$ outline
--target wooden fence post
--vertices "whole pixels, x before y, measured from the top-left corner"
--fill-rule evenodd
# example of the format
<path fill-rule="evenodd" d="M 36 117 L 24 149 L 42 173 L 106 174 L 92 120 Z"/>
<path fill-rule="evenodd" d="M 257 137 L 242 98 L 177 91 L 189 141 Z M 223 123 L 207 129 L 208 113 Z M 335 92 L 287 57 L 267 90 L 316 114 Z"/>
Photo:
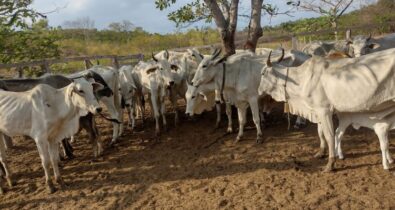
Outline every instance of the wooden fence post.
<path fill-rule="evenodd" d="M 18 74 L 18 78 L 23 78 L 23 68 L 22 67 L 18 67 L 17 70 Z"/>
<path fill-rule="evenodd" d="M 119 69 L 119 62 L 117 56 L 114 56 L 112 60 L 112 65 L 113 63 L 114 68 Z"/>
<path fill-rule="evenodd" d="M 298 41 L 296 36 L 294 34 L 292 37 L 292 49 L 294 50 L 298 50 Z"/>
<path fill-rule="evenodd" d="M 85 61 L 84 59 L 85 65 L 85 69 L 89 69 L 93 66 L 92 62 L 88 59 L 86 59 Z"/>
<path fill-rule="evenodd" d="M 44 69 L 45 73 L 51 73 L 50 65 L 49 64 L 47 60 L 44 60 Z"/>

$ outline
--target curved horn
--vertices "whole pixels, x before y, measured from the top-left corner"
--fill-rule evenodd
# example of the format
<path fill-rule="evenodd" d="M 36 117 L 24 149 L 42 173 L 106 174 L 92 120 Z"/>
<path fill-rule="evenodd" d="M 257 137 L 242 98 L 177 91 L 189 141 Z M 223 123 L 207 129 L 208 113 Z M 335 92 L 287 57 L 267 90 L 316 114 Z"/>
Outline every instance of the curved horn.
<path fill-rule="evenodd" d="M 221 49 L 217 49 L 215 53 L 212 58 L 212 60 L 216 59 L 221 53 L 222 50 Z"/>
<path fill-rule="evenodd" d="M 213 57 L 216 53 L 217 53 L 219 49 L 217 48 L 215 48 L 212 54 Z"/>
<path fill-rule="evenodd" d="M 272 67 L 271 58 L 272 51 L 270 51 L 268 58 L 266 63 L 268 67 Z"/>
<path fill-rule="evenodd" d="M 152 59 L 156 62 L 158 62 L 158 60 L 155 56 L 153 52 L 152 53 Z"/>
<path fill-rule="evenodd" d="M 282 53 L 281 57 L 276 61 L 279 63 L 284 59 L 285 52 L 284 48 L 281 48 L 282 52 Z"/>
<path fill-rule="evenodd" d="M 372 39 L 372 34 L 370 32 L 369 36 L 366 41 L 370 41 L 371 37 Z"/>
<path fill-rule="evenodd" d="M 165 57 L 167 61 L 169 59 L 169 55 L 170 55 L 168 51 L 169 50 L 165 50 Z"/>

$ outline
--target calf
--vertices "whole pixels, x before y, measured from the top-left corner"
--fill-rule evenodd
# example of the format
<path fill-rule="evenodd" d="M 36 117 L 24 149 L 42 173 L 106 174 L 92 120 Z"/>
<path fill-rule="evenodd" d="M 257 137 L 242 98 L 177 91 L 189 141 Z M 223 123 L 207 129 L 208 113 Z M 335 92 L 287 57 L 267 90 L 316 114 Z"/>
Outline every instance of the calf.
<path fill-rule="evenodd" d="M 369 128 L 374 130 L 379 139 L 382 156 L 382 163 L 385 170 L 389 170 L 389 164 L 392 164 L 394 162 L 389 152 L 388 131 L 395 129 L 395 108 L 393 107 L 387 110 L 378 112 L 346 113 L 337 113 L 339 125 L 335 133 L 335 150 L 339 159 L 344 159 L 343 153 L 341 147 L 341 141 L 344 134 L 348 126 L 352 125 L 356 129 L 363 127 Z"/>

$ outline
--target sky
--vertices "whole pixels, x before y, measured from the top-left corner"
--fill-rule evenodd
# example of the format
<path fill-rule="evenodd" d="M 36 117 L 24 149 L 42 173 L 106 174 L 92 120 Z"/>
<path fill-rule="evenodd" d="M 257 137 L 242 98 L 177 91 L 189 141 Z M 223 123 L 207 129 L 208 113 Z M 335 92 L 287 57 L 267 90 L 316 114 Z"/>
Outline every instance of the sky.
<path fill-rule="evenodd" d="M 34 0 L 32 7 L 39 12 L 46 13 L 50 26 L 60 26 L 66 21 L 74 20 L 80 18 L 88 17 L 95 21 L 95 27 L 99 29 L 105 29 L 111 22 L 120 22 L 123 20 L 129 20 L 136 26 L 141 27 L 148 32 L 165 34 L 177 31 L 176 25 L 167 19 L 168 13 L 191 1 L 192 0 L 177 0 L 177 3 L 167 10 L 161 11 L 155 7 L 154 0 Z M 272 18 L 270 21 L 268 17 L 262 17 L 262 26 L 272 25 L 276 25 L 283 22 L 302 18 L 318 16 L 316 14 L 298 11 L 289 16 L 285 15 Z M 246 13 L 250 8 L 250 0 L 241 0 L 240 13 Z M 281 10 L 288 10 L 284 0 L 269 0 L 265 2 L 276 3 Z M 237 27 L 241 29 L 248 25 L 248 20 L 244 18 L 240 18 Z M 188 27 L 215 26 L 203 22 L 199 22 Z"/>

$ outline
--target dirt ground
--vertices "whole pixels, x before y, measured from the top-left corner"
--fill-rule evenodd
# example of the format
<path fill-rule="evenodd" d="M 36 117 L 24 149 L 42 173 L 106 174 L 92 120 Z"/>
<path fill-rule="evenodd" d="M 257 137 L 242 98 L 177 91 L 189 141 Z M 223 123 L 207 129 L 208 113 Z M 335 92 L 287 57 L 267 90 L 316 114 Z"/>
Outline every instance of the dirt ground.
<path fill-rule="evenodd" d="M 286 121 L 279 109 L 273 114 L 273 118 L 280 119 L 273 125 L 264 129 L 265 143 L 255 144 L 256 132 L 250 121 L 244 139 L 236 145 L 233 141 L 237 134 L 223 136 L 226 128 L 224 121 L 221 129 L 214 131 L 215 113 L 208 113 L 193 121 L 183 118 L 178 128 L 172 125 L 171 113 L 169 118 L 170 130 L 162 134 L 161 143 L 154 143 L 154 122 L 150 120 L 143 131 L 132 133 L 128 129 L 117 145 L 111 148 L 106 145 L 104 155 L 96 161 L 92 161 L 93 153 L 85 133 L 80 134 L 74 146 L 75 159 L 63 162 L 62 175 L 68 185 L 66 189 L 48 195 L 44 182 L 44 174 L 34 141 L 15 138 L 16 147 L 8 151 L 8 157 L 17 184 L 11 189 L 3 183 L 6 193 L 0 197 L 0 209 L 217 209 L 221 208 L 228 209 L 395 209 L 395 176 L 393 167 L 390 172 L 383 170 L 378 140 L 372 131 L 364 129 L 357 131 L 349 129 L 344 141 L 345 160 L 336 162 L 337 170 L 333 173 L 323 173 L 322 169 L 327 160 L 313 157 L 319 146 L 315 125 L 311 124 L 302 130 L 296 131 L 288 131 Z M 107 144 L 111 137 L 112 131 L 109 123 L 98 120 L 103 139 Z M 395 146 L 393 141 L 390 146 L 391 152 L 395 153 Z"/>

